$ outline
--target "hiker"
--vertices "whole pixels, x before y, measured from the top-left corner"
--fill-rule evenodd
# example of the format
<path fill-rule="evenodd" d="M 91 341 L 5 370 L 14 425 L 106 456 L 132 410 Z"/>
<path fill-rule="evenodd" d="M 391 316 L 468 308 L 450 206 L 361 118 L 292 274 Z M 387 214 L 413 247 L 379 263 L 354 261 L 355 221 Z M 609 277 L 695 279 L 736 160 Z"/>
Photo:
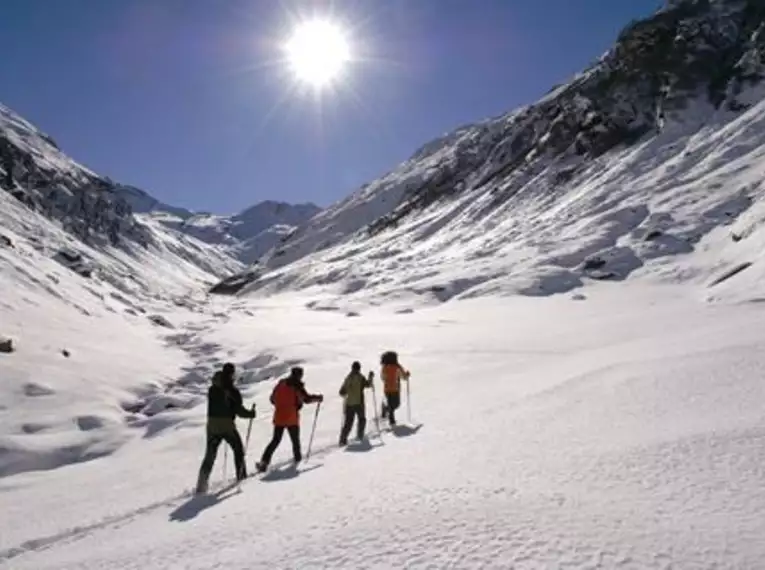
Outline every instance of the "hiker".
<path fill-rule="evenodd" d="M 344 423 L 341 429 L 339 441 L 339 445 L 343 446 L 347 445 L 347 440 L 355 419 L 357 420 L 357 441 L 363 441 L 366 423 L 366 409 L 364 395 L 364 388 L 373 388 L 372 380 L 374 373 L 370 371 L 368 378 L 365 378 L 361 372 L 361 364 L 356 361 L 352 363 L 351 371 L 346 377 L 339 391 L 340 396 L 345 397 L 344 408 Z"/>
<path fill-rule="evenodd" d="M 272 440 L 265 449 L 260 462 L 256 463 L 256 469 L 260 472 L 266 471 L 270 463 L 273 454 L 281 442 L 285 429 L 288 431 L 292 445 L 294 463 L 295 467 L 302 459 L 300 439 L 300 421 L 299 412 L 304 403 L 323 402 L 322 394 L 315 395 L 307 393 L 302 380 L 305 371 L 300 367 L 293 367 L 288 377 L 280 380 L 274 388 L 270 397 L 270 402 L 274 405 L 273 424 L 274 428 Z"/>
<path fill-rule="evenodd" d="M 207 438 L 206 451 L 199 473 L 197 487 L 197 493 L 203 493 L 207 491 L 209 478 L 217 455 L 218 448 L 222 440 L 226 441 L 233 450 L 237 481 L 241 481 L 247 477 L 243 443 L 235 423 L 235 417 L 254 418 L 256 414 L 254 403 L 250 410 L 244 409 L 240 392 L 234 385 L 235 366 L 231 363 L 226 363 L 221 370 L 214 374 L 211 385 L 208 391 L 208 400 L 206 434 Z"/>
<path fill-rule="evenodd" d="M 385 397 L 385 401 L 382 405 L 382 417 L 388 419 L 390 426 L 396 426 L 395 410 L 399 408 L 401 403 L 400 390 L 400 383 L 402 379 L 408 381 L 410 373 L 399 364 L 397 352 L 392 351 L 387 351 L 381 355 L 381 373 Z"/>

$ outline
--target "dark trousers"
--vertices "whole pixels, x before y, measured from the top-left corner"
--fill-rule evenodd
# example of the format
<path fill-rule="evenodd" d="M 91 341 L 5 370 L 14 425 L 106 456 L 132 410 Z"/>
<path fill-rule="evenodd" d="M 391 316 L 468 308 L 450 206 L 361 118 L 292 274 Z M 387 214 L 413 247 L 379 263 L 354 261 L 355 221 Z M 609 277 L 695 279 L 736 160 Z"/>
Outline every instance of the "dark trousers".
<path fill-rule="evenodd" d="M 220 444 L 225 440 L 229 445 L 233 451 L 235 467 L 237 479 L 243 479 L 247 477 L 243 444 L 238 431 L 234 431 L 222 433 L 208 433 L 207 437 L 206 452 L 200 470 L 200 477 L 206 481 L 212 471 Z"/>
<path fill-rule="evenodd" d="M 274 426 L 272 439 L 264 451 L 261 459 L 261 463 L 264 467 L 269 465 L 273 454 L 278 447 L 282 439 L 285 429 L 288 431 L 291 440 L 294 460 L 297 462 L 301 461 L 302 457 L 300 441 L 300 429 L 298 424 L 293 426 Z"/>
<path fill-rule="evenodd" d="M 395 425 L 396 424 L 395 415 L 395 410 L 399 408 L 401 403 L 400 393 L 386 393 L 385 395 L 386 401 L 383 405 L 383 411 L 382 413 L 383 417 L 387 417 L 390 424 Z"/>
<path fill-rule="evenodd" d="M 363 439 L 366 424 L 365 407 L 362 403 L 362 405 L 349 406 L 345 406 L 344 411 L 344 422 L 340 436 L 340 441 L 341 445 L 347 444 L 347 439 L 353 425 L 354 419 L 357 419 L 357 437 L 359 440 Z"/>

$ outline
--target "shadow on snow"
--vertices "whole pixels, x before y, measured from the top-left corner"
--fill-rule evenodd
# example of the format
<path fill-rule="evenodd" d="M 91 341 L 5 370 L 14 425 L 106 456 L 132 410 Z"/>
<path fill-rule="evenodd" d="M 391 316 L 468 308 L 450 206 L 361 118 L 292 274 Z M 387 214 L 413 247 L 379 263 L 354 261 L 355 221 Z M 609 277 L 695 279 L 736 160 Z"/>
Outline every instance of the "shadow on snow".
<path fill-rule="evenodd" d="M 232 483 L 213 493 L 194 496 L 178 507 L 169 515 L 170 521 L 184 522 L 194 518 L 203 511 L 241 492 L 236 483 Z M 261 481 L 266 482 L 282 481 L 296 478 L 301 474 L 320 468 L 323 464 L 313 464 L 307 467 L 295 467 L 291 461 L 276 466 L 261 477 Z M 404 425 L 398 425 L 383 431 L 398 437 L 408 437 L 414 435 L 422 428 L 424 424 L 418 424 L 414 426 Z M 370 451 L 385 444 L 382 441 L 374 446 L 368 439 L 360 442 L 352 442 L 345 447 L 345 451 L 354 453 Z M 330 449 L 319 449 L 314 455 L 325 453 Z"/>
<path fill-rule="evenodd" d="M 211 494 L 196 495 L 192 497 L 187 501 L 176 508 L 169 516 L 170 521 L 184 522 L 193 518 L 203 511 L 241 492 L 237 483 L 232 483 Z"/>
<path fill-rule="evenodd" d="M 364 440 L 362 441 L 357 441 L 349 443 L 345 446 L 345 451 L 358 453 L 359 452 L 366 452 L 370 451 L 375 448 L 383 445 L 382 441 L 374 446 L 369 440 Z"/>
<path fill-rule="evenodd" d="M 391 427 L 390 432 L 397 437 L 408 437 L 413 435 L 417 433 L 423 426 L 423 424 L 417 424 L 416 426 L 402 425 L 398 425 Z"/>
<path fill-rule="evenodd" d="M 268 482 L 278 481 L 292 479 L 302 474 L 319 468 L 323 466 L 323 464 L 315 464 L 302 468 L 291 465 L 286 467 L 273 469 L 269 471 L 261 477 L 261 481 Z"/>

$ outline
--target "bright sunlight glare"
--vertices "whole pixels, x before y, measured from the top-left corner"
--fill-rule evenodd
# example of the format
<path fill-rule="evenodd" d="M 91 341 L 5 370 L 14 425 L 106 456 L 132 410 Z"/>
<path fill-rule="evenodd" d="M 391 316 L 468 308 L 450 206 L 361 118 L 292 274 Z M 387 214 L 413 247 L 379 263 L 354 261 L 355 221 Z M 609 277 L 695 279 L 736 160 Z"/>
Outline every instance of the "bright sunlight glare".
<path fill-rule="evenodd" d="M 345 66 L 350 59 L 350 48 L 344 32 L 338 25 L 326 20 L 311 20 L 299 24 L 286 44 L 285 49 L 288 63 L 292 71 L 298 80 L 309 84 L 315 88 L 321 88 L 331 83 L 339 77 Z"/>

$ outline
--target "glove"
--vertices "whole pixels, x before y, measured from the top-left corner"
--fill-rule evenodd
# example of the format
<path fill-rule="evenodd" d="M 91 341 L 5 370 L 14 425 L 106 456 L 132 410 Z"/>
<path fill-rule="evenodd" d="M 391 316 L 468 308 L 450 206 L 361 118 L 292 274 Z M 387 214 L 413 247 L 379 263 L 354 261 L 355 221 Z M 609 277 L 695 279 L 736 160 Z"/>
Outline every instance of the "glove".
<path fill-rule="evenodd" d="M 346 390 L 343 388 L 342 387 L 339 391 L 339 395 L 342 397 L 344 397 L 346 394 Z"/>
<path fill-rule="evenodd" d="M 321 394 L 320 393 L 317 397 L 317 401 L 321 403 L 324 400 L 324 396 Z"/>

